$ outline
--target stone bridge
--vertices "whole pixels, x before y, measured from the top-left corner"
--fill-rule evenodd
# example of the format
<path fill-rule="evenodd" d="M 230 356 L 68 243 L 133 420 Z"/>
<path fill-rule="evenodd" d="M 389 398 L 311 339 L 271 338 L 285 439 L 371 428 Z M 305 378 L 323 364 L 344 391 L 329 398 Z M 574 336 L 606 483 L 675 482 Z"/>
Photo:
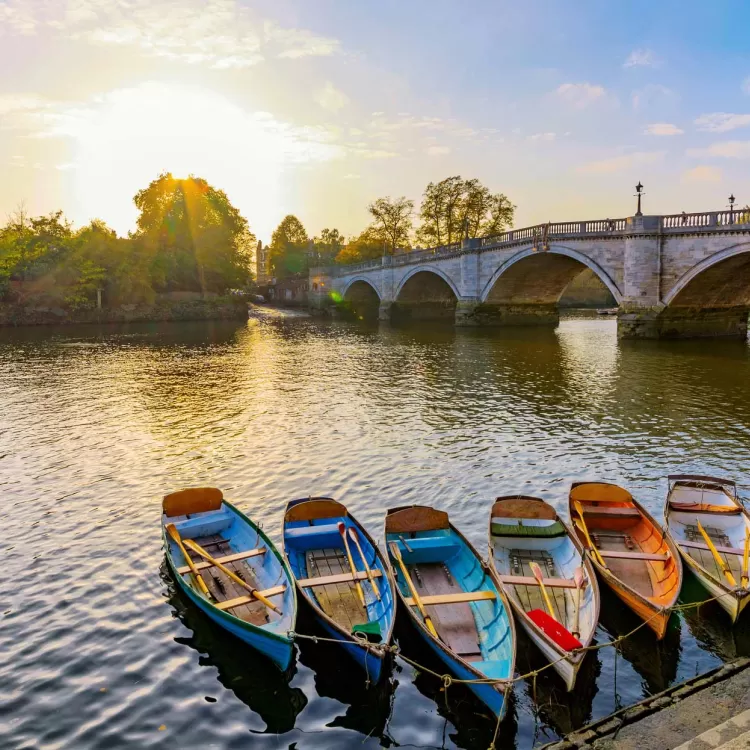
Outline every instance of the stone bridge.
<path fill-rule="evenodd" d="M 448 246 L 389 255 L 361 264 L 310 269 L 310 304 L 320 307 L 333 304 L 360 317 L 377 317 L 388 320 L 423 319 L 451 319 L 458 325 L 555 325 L 559 319 L 558 303 L 567 286 L 582 273 L 594 274 L 610 292 L 618 306 L 618 334 L 623 337 L 747 336 L 750 301 L 750 216 L 734 211 L 725 211 L 548 224 L 510 231 L 496 237 L 469 239 Z"/>

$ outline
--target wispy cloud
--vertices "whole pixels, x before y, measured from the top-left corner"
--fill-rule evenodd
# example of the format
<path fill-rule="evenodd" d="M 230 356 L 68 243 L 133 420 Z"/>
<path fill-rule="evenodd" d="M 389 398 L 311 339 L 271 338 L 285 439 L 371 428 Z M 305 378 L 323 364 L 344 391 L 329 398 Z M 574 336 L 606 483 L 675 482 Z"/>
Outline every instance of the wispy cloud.
<path fill-rule="evenodd" d="M 733 159 L 746 159 L 750 158 L 750 141 L 726 141 L 712 144 L 706 148 L 702 148 L 688 149 L 687 154 L 693 157 L 717 157 Z"/>
<path fill-rule="evenodd" d="M 635 166 L 651 164 L 662 160 L 665 155 L 665 151 L 654 151 L 650 152 L 636 152 L 587 163 L 579 167 L 577 171 L 581 173 L 596 174 L 606 174 L 618 172 Z"/>
<path fill-rule="evenodd" d="M 329 80 L 324 85 L 316 94 L 315 98 L 318 104 L 325 109 L 334 112 L 338 111 L 345 107 L 348 103 L 348 97 L 334 86 Z"/>
<path fill-rule="evenodd" d="M 623 64 L 623 68 L 640 67 L 658 67 L 661 62 L 650 49 L 639 49 L 641 48 L 633 50 Z"/>
<path fill-rule="evenodd" d="M 714 166 L 701 165 L 685 171 L 682 175 L 683 182 L 690 183 L 717 183 L 722 181 L 722 170 Z"/>
<path fill-rule="evenodd" d="M 24 0 L 6 0 L 0 3 L 0 37 L 5 33 L 11 33 L 23 35 L 31 35 L 35 33 L 37 28 L 37 19 L 29 3 Z"/>
<path fill-rule="evenodd" d="M 695 124 L 698 129 L 703 131 L 718 132 L 726 132 L 750 125 L 750 114 L 733 114 L 720 112 L 707 114 L 702 115 L 695 120 Z"/>
<path fill-rule="evenodd" d="M 603 101 L 607 95 L 606 89 L 602 86 L 585 82 L 583 83 L 565 83 L 560 85 L 556 90 L 556 96 L 562 101 L 568 105 L 576 109 L 582 109 L 596 102 Z"/>
<path fill-rule="evenodd" d="M 632 102 L 633 108 L 637 110 L 646 109 L 656 106 L 668 104 L 672 104 L 679 99 L 678 93 L 668 87 L 661 84 L 648 84 L 648 85 L 633 92 L 632 97 Z"/>
<path fill-rule="evenodd" d="M 535 141 L 542 141 L 551 142 L 556 140 L 556 132 L 542 132 L 540 133 L 536 133 L 528 136 L 528 140 Z"/>
<path fill-rule="evenodd" d="M 278 56 L 282 58 L 299 58 L 313 56 L 329 56 L 335 54 L 340 49 L 340 42 L 332 38 L 318 36 L 307 30 L 291 28 L 283 28 L 271 21 L 264 24 L 265 39 L 279 46 Z"/>
<path fill-rule="evenodd" d="M 670 123 L 654 123 L 647 125 L 644 133 L 648 135 L 661 136 L 670 136 L 681 135 L 685 131 Z"/>
<path fill-rule="evenodd" d="M 451 152 L 451 148 L 444 146 L 431 146 L 426 149 L 426 153 L 431 156 L 437 156 L 446 155 Z"/>

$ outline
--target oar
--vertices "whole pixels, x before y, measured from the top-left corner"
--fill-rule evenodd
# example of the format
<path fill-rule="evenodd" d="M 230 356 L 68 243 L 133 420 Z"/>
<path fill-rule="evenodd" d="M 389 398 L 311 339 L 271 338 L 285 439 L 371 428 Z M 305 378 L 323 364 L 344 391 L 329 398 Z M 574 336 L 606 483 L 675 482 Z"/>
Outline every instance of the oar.
<path fill-rule="evenodd" d="M 404 535 L 399 535 L 399 539 L 402 543 L 407 551 L 412 554 L 413 550 L 406 540 L 403 536 Z"/>
<path fill-rule="evenodd" d="M 580 616 L 581 593 L 584 582 L 584 575 L 583 570 L 579 565 L 574 572 L 574 579 L 576 586 L 576 598 L 574 614 L 574 624 L 572 633 L 576 638 L 580 638 L 579 624 Z"/>
<path fill-rule="evenodd" d="M 349 536 L 354 541 L 366 570 L 369 581 L 378 600 L 381 600 L 380 592 L 370 567 L 364 555 L 359 539 L 359 535 L 354 527 L 349 527 L 348 532 Z"/>
<path fill-rule="evenodd" d="M 732 587 L 736 587 L 736 580 L 732 574 L 729 566 L 726 562 L 720 555 L 712 541 L 700 522 L 696 517 L 697 526 L 714 558 L 717 565 L 722 571 Z"/>
<path fill-rule="evenodd" d="M 246 589 L 250 594 L 267 607 L 277 613 L 282 614 L 281 610 L 277 607 L 257 590 L 221 563 L 211 556 L 199 545 L 192 540 L 186 539 L 185 544 L 211 564 L 220 570 L 232 580 L 240 586 Z"/>
<path fill-rule="evenodd" d="M 750 581 L 748 574 L 748 566 L 750 555 L 750 527 L 746 526 L 745 531 L 745 539 L 743 563 L 741 581 L 741 585 L 745 588 L 747 588 Z"/>
<path fill-rule="evenodd" d="M 592 552 L 598 562 L 603 568 L 608 569 L 608 567 L 604 561 L 599 551 L 593 543 L 590 536 L 584 516 L 583 509 L 580 501 L 574 501 L 574 506 L 580 518 L 581 523 L 580 527 L 584 534 L 589 548 Z"/>
<path fill-rule="evenodd" d="M 414 602 L 422 615 L 426 626 L 430 632 L 435 638 L 439 638 L 438 634 L 435 628 L 431 618 L 427 612 L 416 590 L 406 567 L 403 561 L 397 542 L 391 542 L 389 546 L 393 556 L 397 561 L 413 598 Z"/>
<path fill-rule="evenodd" d="M 201 575 L 196 568 L 192 559 L 184 547 L 183 542 L 178 531 L 173 523 L 168 523 L 165 528 L 168 534 L 178 546 L 190 569 L 193 579 L 197 584 L 201 591 L 207 598 L 211 599 L 211 595 L 207 586 Z"/>
<path fill-rule="evenodd" d="M 343 540 L 348 561 L 351 572 L 354 577 L 355 586 L 362 604 L 362 606 L 366 608 L 366 603 L 362 587 L 357 577 L 357 570 L 354 564 L 347 538 L 346 527 L 344 522 L 338 522 L 338 530 Z"/>
<path fill-rule="evenodd" d="M 540 567 L 534 560 L 529 563 L 532 572 L 540 587 L 548 611 L 553 620 L 558 620 L 555 616 L 553 607 L 543 582 L 543 575 Z"/>

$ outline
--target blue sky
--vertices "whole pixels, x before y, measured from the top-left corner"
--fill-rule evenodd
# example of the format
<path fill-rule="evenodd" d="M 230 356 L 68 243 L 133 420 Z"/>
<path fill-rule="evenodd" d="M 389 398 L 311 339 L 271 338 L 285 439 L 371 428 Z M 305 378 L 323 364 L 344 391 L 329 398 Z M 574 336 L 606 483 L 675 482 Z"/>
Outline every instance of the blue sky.
<path fill-rule="evenodd" d="M 231 0 L 0 0 L 0 202 L 1 215 L 22 203 L 34 214 L 62 208 L 78 225 L 99 216 L 124 233 L 134 224 L 133 194 L 163 170 L 199 174 L 226 191 L 264 241 L 285 213 L 295 212 L 313 234 L 330 225 L 352 235 L 367 224 L 366 204 L 380 195 L 405 195 L 418 201 L 426 182 L 455 174 L 479 179 L 517 204 L 517 227 L 538 222 L 624 216 L 632 213 L 635 182 L 645 183 L 644 209 L 658 213 L 723 209 L 731 191 L 743 205 L 750 202 L 750 46 L 746 39 L 750 6 L 718 2 L 501 2 L 285 0 L 246 2 Z"/>

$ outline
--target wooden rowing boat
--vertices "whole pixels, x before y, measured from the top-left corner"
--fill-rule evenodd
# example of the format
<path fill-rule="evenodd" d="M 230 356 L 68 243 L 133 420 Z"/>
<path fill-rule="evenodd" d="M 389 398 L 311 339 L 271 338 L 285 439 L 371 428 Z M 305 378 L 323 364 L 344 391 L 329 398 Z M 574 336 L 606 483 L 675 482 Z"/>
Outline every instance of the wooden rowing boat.
<path fill-rule="evenodd" d="M 734 482 L 724 479 L 700 475 L 679 474 L 668 476 L 668 494 L 665 508 L 666 530 L 669 537 L 677 546 L 685 562 L 708 591 L 727 612 L 735 623 L 750 600 L 747 576 L 746 543 L 750 537 L 750 517 L 738 499 Z"/>
<path fill-rule="evenodd" d="M 613 484 L 601 482 L 573 482 L 569 497 L 570 513 L 578 539 L 585 547 L 597 572 L 614 593 L 654 631 L 659 639 L 663 638 L 671 612 L 679 594 L 682 582 L 682 566 L 678 550 L 671 540 L 666 537 L 661 527 L 627 490 Z"/>
<path fill-rule="evenodd" d="M 391 641 L 395 615 L 395 590 L 385 561 L 371 537 L 342 504 L 330 498 L 316 497 L 291 501 L 287 506 L 283 522 L 284 551 L 297 586 L 305 601 L 310 604 L 319 622 L 329 636 L 340 641 L 345 651 L 364 668 L 369 679 L 376 683 L 381 676 L 388 645 Z M 360 545 L 350 539 L 353 531 Z"/>
<path fill-rule="evenodd" d="M 291 574 L 282 556 L 259 527 L 224 498 L 221 490 L 214 488 L 192 488 L 165 495 L 162 506 L 162 534 L 168 564 L 176 583 L 192 602 L 217 624 L 268 657 L 284 671 L 289 667 L 294 653 L 294 643 L 289 634 L 295 628 L 297 608 L 296 594 Z M 210 563 L 190 545 L 196 545 L 214 561 Z M 273 604 L 272 608 L 263 603 L 261 599 Z"/>
<path fill-rule="evenodd" d="M 411 506 L 387 510 L 385 522 L 385 536 L 389 559 L 399 597 L 421 636 L 456 678 L 466 680 L 483 679 L 492 682 L 468 684 L 469 689 L 498 716 L 502 717 L 507 707 L 505 697 L 513 676 L 515 659 L 515 632 L 507 599 L 501 585 L 490 568 L 483 564 L 477 552 L 459 531 L 450 524 L 447 513 L 423 506 Z"/>
<path fill-rule="evenodd" d="M 489 522 L 490 564 L 504 587 L 515 615 L 526 632 L 564 680 L 568 691 L 573 689 L 577 675 L 586 655 L 583 649 L 591 644 L 599 619 L 600 597 L 595 571 L 578 539 L 559 517 L 554 508 L 541 499 L 522 496 L 499 497 L 492 506 Z M 565 632 L 558 638 L 554 625 L 546 629 L 539 624 L 547 618 L 537 616 L 540 611 L 552 617 Z M 532 564 L 538 565 L 544 576 L 541 584 L 533 575 Z M 564 637 L 571 634 L 577 643 Z M 547 601 L 552 605 L 552 612 L 548 612 Z"/>

